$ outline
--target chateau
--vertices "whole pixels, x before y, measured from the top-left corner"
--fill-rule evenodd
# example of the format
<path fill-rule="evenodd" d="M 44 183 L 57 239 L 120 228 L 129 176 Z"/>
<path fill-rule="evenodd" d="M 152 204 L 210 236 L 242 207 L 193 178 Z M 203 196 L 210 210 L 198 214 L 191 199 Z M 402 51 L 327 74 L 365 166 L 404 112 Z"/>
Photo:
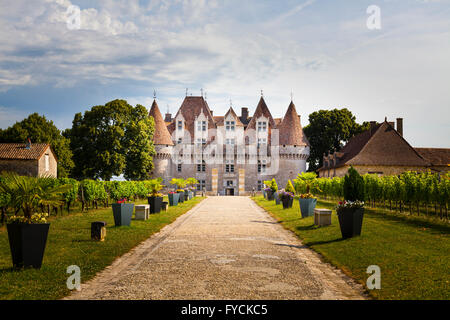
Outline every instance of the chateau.
<path fill-rule="evenodd" d="M 300 119 L 293 102 L 290 103 L 286 113 L 282 119 L 273 118 L 262 96 L 253 115 L 249 116 L 248 108 L 242 108 L 239 117 L 231 106 L 224 116 L 214 116 L 205 99 L 201 96 L 186 96 L 176 115 L 166 114 L 164 120 L 155 99 L 148 114 L 155 119 L 154 145 L 157 153 L 154 159 L 154 168 L 150 175 L 154 177 L 163 177 L 165 185 L 169 186 L 172 178 L 180 178 L 195 177 L 199 182 L 196 190 L 206 190 L 209 194 L 234 195 L 242 195 L 262 189 L 264 180 L 275 178 L 280 188 L 284 188 L 288 180 L 296 178 L 298 174 L 306 170 L 306 164 L 310 151 L 309 142 L 303 132 Z"/>

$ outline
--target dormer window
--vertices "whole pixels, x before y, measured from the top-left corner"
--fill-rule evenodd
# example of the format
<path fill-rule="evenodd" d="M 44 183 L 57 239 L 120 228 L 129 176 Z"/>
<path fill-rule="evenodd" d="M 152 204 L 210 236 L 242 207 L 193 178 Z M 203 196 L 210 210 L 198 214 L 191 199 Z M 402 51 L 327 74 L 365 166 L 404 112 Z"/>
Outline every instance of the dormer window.
<path fill-rule="evenodd" d="M 197 121 L 197 131 L 206 131 L 206 121 Z"/>
<path fill-rule="evenodd" d="M 267 129 L 267 122 L 263 121 L 258 121 L 257 124 L 257 128 L 258 132 L 265 132 Z"/>
<path fill-rule="evenodd" d="M 179 119 L 177 127 L 180 132 L 183 128 L 183 122 L 180 120 Z"/>
<path fill-rule="evenodd" d="M 235 131 L 235 121 L 226 121 L 226 131 Z"/>

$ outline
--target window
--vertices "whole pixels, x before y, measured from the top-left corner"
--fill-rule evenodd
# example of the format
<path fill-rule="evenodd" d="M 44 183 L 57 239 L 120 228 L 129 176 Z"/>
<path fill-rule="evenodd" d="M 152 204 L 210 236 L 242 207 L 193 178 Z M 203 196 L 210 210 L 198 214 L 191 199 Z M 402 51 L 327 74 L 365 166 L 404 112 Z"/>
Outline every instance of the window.
<path fill-rule="evenodd" d="M 258 149 L 261 145 L 262 144 L 266 144 L 267 142 L 266 138 L 258 138 Z"/>
<path fill-rule="evenodd" d="M 267 129 L 267 122 L 263 121 L 259 121 L 261 122 L 257 122 L 257 127 L 258 131 L 266 131 Z"/>
<path fill-rule="evenodd" d="M 226 164 L 225 167 L 225 172 L 228 173 L 233 173 L 234 171 L 234 164 Z"/>
<path fill-rule="evenodd" d="M 49 171 L 49 154 L 45 154 L 45 171 Z"/>
<path fill-rule="evenodd" d="M 197 131 L 206 131 L 206 121 L 197 121 Z"/>
<path fill-rule="evenodd" d="M 228 180 L 227 183 L 227 187 L 232 187 L 233 185 L 233 181 L 232 180 Z"/>
<path fill-rule="evenodd" d="M 226 131 L 234 131 L 235 129 L 235 121 L 226 121 Z"/>
<path fill-rule="evenodd" d="M 182 164 L 181 163 L 177 165 L 177 170 L 178 172 L 182 172 Z"/>
<path fill-rule="evenodd" d="M 199 180 L 199 183 L 197 185 L 197 190 L 200 191 L 204 189 L 205 187 L 206 189 L 206 185 L 205 180 Z"/>
<path fill-rule="evenodd" d="M 206 170 L 206 164 L 204 160 L 203 160 L 201 164 L 199 164 L 201 163 L 197 164 L 197 172 L 205 172 Z"/>
<path fill-rule="evenodd" d="M 183 124 L 181 120 L 179 121 L 178 122 L 178 127 L 177 125 L 178 129 L 179 130 L 181 131 L 183 127 Z"/>
<path fill-rule="evenodd" d="M 197 138 L 197 146 L 204 145 L 206 145 L 206 138 Z"/>
<path fill-rule="evenodd" d="M 262 181 L 260 180 L 258 180 L 257 189 L 257 191 L 261 191 L 262 189 Z"/>
<path fill-rule="evenodd" d="M 234 145 L 235 143 L 235 139 L 226 139 L 226 144 L 229 145 Z"/>
<path fill-rule="evenodd" d="M 177 144 L 181 144 L 182 142 L 182 138 L 178 138 L 178 140 Z"/>
<path fill-rule="evenodd" d="M 262 161 L 258 160 L 258 173 L 265 173 L 266 171 L 266 165 L 265 161 L 261 162 Z"/>

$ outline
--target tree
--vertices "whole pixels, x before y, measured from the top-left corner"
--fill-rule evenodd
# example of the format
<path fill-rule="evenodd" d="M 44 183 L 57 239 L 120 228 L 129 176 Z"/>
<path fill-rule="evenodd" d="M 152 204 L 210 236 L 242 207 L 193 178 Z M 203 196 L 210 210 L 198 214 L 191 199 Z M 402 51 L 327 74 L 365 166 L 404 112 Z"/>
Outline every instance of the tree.
<path fill-rule="evenodd" d="M 45 116 L 42 116 L 36 113 L 33 113 L 23 120 L 4 130 L 0 130 L 0 142 L 8 143 L 25 143 L 29 137 L 32 143 L 49 143 L 55 153 L 55 155 L 58 160 L 58 177 L 65 177 L 69 176 L 74 165 L 72 152 L 70 148 L 70 143 L 69 139 L 63 136 L 60 131 L 51 120 L 47 120 Z"/>
<path fill-rule="evenodd" d="M 362 176 L 351 166 L 348 171 L 348 174 L 344 176 L 343 191 L 344 195 L 344 199 L 348 201 L 364 201 L 365 199 L 364 180 Z"/>
<path fill-rule="evenodd" d="M 339 151 L 348 140 L 353 136 L 360 133 L 369 128 L 370 125 L 367 121 L 360 125 L 355 121 L 355 116 L 346 108 L 343 109 L 321 110 L 314 112 L 309 115 L 309 123 L 304 129 L 305 135 L 307 136 L 311 146 L 310 151 L 310 155 L 308 160 L 309 166 L 308 171 L 315 171 L 323 165 L 323 154 L 334 150 Z"/>
<path fill-rule="evenodd" d="M 147 110 L 143 105 L 138 105 L 131 110 L 131 119 L 126 129 L 125 142 L 127 148 L 126 157 L 126 163 L 124 173 L 125 178 L 129 180 L 144 180 L 149 178 L 149 173 L 153 166 L 153 156 L 155 153 L 153 142 L 154 129 L 155 125 L 153 117 L 148 117 Z"/>
<path fill-rule="evenodd" d="M 30 220 L 32 215 L 40 205 L 47 205 L 58 206 L 62 204 L 63 194 L 69 191 L 71 187 L 70 185 L 60 185 L 54 186 L 48 183 L 45 183 L 45 179 L 35 178 L 36 177 L 20 176 L 14 172 L 4 173 L 0 182 L 0 193 L 9 194 L 9 205 L 17 210 L 21 209 L 25 218 Z"/>
<path fill-rule="evenodd" d="M 73 171 L 73 176 L 80 179 L 87 178 L 109 180 L 114 176 L 125 174 L 126 179 L 133 179 L 142 180 L 148 177 L 148 172 L 152 169 L 154 150 L 153 142 L 154 122 L 148 118 L 146 108 L 139 105 L 134 108 L 124 100 L 114 100 L 103 105 L 95 106 L 83 114 L 79 113 L 75 115 L 71 129 L 66 131 L 65 135 L 69 136 L 74 157 L 75 167 Z"/>

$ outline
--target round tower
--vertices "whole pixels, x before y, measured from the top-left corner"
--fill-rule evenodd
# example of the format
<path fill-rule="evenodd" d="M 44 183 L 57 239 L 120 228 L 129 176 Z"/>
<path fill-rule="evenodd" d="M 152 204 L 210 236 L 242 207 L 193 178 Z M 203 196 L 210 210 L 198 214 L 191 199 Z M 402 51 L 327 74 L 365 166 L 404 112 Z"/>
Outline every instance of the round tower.
<path fill-rule="evenodd" d="M 153 138 L 156 154 L 153 159 L 154 167 L 151 173 L 151 177 L 156 178 L 160 177 L 164 180 L 163 184 L 167 185 L 172 174 L 171 169 L 171 162 L 174 144 L 172 140 L 166 124 L 164 120 L 157 104 L 156 100 L 155 98 L 150 109 L 149 116 L 153 116 L 155 123 L 155 129 Z"/>
<path fill-rule="evenodd" d="M 279 131 L 279 149 L 280 163 L 279 167 L 283 169 L 279 173 L 280 186 L 284 187 L 288 181 L 296 178 L 299 173 L 306 171 L 306 162 L 310 153 L 310 145 L 308 140 L 304 134 L 301 124 L 300 117 L 297 113 L 294 103 L 291 101 L 287 111 L 282 121 L 278 127 Z"/>

